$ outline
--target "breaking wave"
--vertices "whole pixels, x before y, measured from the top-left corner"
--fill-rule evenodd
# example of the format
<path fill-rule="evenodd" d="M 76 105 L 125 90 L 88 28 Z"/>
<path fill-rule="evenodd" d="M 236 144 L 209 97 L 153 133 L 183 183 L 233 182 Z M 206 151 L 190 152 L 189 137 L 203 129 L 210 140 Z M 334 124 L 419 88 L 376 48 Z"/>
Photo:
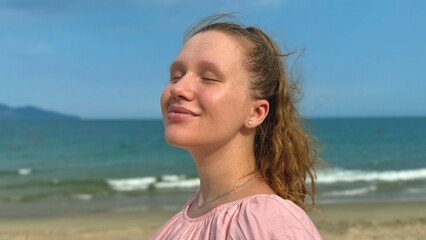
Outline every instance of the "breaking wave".
<path fill-rule="evenodd" d="M 406 181 L 419 180 L 426 179 L 426 168 L 419 169 L 406 170 L 390 171 L 374 171 L 356 170 L 334 169 L 327 171 L 322 171 L 318 172 L 316 182 L 324 184 L 331 184 L 339 182 L 369 182 L 380 181 L 387 182 Z"/>

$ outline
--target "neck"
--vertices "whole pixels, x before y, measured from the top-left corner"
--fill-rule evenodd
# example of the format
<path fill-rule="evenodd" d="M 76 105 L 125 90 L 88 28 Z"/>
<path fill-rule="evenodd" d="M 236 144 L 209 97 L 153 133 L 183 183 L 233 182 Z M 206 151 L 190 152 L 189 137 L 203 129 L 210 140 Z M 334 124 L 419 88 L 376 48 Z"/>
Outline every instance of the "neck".
<path fill-rule="evenodd" d="M 255 162 L 254 153 L 252 148 L 253 144 L 248 142 L 244 142 L 239 144 L 234 144 L 230 143 L 225 146 L 223 146 L 216 148 L 211 148 L 207 151 L 200 150 L 200 148 L 191 152 L 196 164 L 200 180 L 200 189 L 198 203 L 199 206 L 203 206 L 204 204 L 216 199 L 233 190 L 240 185 L 251 179 L 251 173 L 255 172 Z"/>

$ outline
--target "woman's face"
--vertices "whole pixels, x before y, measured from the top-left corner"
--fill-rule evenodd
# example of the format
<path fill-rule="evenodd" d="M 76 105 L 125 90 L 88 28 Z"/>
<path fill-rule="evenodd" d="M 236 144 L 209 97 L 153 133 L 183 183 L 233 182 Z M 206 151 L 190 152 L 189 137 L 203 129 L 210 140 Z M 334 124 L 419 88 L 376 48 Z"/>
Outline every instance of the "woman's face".
<path fill-rule="evenodd" d="M 230 35 L 217 31 L 207 31 L 195 35 L 188 40 L 170 68 L 170 81 L 163 91 L 161 98 L 162 115 L 165 127 L 165 137 L 168 143 L 179 147 L 186 148 L 207 146 L 214 147 L 222 146 L 233 140 L 237 139 L 248 120 L 252 105 L 252 99 L 249 88 L 249 74 L 243 65 L 244 54 L 241 45 Z"/>

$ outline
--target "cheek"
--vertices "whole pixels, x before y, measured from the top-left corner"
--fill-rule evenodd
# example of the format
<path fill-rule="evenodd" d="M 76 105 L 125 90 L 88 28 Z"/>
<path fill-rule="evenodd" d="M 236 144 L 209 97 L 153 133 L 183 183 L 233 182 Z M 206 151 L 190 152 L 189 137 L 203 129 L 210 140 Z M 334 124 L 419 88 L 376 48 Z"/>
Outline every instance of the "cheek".
<path fill-rule="evenodd" d="M 167 103 L 171 97 L 170 90 L 170 88 L 168 84 L 163 91 L 160 98 L 160 102 L 162 111 L 164 114 L 164 110 L 165 111 L 167 107 Z"/>
<path fill-rule="evenodd" d="M 229 90 L 219 95 L 213 96 L 211 100 L 212 103 L 214 103 L 219 106 L 217 107 L 223 108 L 225 107 L 231 109 L 238 110 L 238 112 L 241 112 L 242 108 L 245 104 L 245 99 L 246 101 L 245 95 L 238 89 L 229 89 Z"/>
<path fill-rule="evenodd" d="M 231 90 L 219 95 L 210 96 L 212 97 L 208 99 L 210 105 L 214 108 L 212 112 L 215 119 L 219 118 L 223 121 L 224 119 L 228 122 L 234 121 L 238 123 L 242 121 L 246 112 L 247 107 L 245 103 L 245 98 L 236 91 Z"/>

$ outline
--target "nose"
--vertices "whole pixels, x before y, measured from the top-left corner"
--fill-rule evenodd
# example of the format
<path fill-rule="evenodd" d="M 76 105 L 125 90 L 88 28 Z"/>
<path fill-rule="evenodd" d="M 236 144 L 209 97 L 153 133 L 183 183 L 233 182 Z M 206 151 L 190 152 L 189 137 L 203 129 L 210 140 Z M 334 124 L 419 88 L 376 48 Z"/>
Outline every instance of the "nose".
<path fill-rule="evenodd" d="M 187 74 L 186 74 L 176 82 L 171 84 L 173 85 L 170 88 L 170 92 L 172 97 L 177 100 L 184 100 L 189 101 L 193 99 L 194 95 L 194 84 L 192 80 L 191 82 L 191 77 Z"/>

